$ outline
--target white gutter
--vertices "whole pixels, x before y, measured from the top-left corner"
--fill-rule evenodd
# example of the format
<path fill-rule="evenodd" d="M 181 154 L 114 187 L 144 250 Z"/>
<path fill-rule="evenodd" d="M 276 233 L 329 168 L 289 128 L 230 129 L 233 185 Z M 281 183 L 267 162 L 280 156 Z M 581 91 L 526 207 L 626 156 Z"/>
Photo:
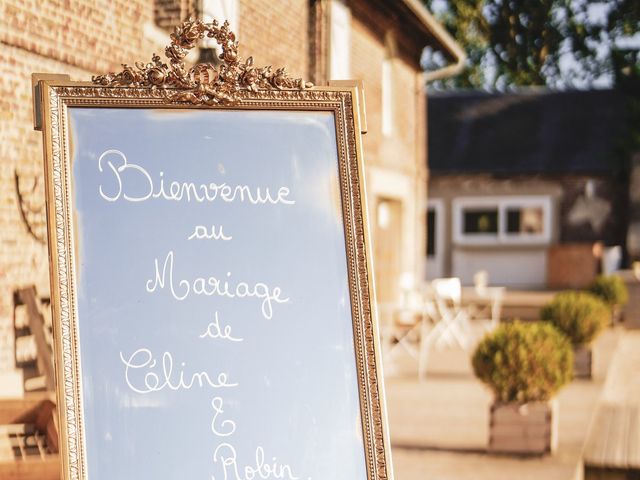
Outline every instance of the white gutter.
<path fill-rule="evenodd" d="M 403 0 L 406 6 L 410 8 L 413 12 L 428 28 L 430 32 L 437 41 L 442 44 L 447 53 L 453 58 L 453 63 L 436 70 L 424 72 L 423 76 L 425 83 L 427 83 L 457 75 L 463 70 L 467 59 L 466 53 L 446 30 L 422 4 L 419 0 Z"/>

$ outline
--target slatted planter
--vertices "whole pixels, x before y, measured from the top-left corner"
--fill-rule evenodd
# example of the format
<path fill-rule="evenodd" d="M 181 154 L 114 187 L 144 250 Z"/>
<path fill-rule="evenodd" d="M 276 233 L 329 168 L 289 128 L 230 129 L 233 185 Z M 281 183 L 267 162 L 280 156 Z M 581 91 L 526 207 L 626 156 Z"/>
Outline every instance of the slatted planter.
<path fill-rule="evenodd" d="M 499 454 L 543 455 L 555 452 L 557 448 L 558 430 L 558 405 L 556 400 L 545 402 L 532 402 L 524 404 L 495 402 L 491 407 L 490 420 L 490 427 L 489 452 Z"/>

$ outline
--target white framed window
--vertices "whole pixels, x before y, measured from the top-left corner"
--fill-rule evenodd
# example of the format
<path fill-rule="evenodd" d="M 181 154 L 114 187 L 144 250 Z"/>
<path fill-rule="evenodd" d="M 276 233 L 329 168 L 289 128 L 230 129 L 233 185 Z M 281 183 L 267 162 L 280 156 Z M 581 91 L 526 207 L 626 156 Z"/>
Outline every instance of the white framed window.
<path fill-rule="evenodd" d="M 552 235 L 552 205 L 551 198 L 547 196 L 506 196 L 502 197 L 461 197 L 453 200 L 453 236 L 455 244 L 466 245 L 527 244 L 545 244 L 550 243 Z"/>
<path fill-rule="evenodd" d="M 348 6 L 341 0 L 332 0 L 330 8 L 330 51 L 329 78 L 335 80 L 341 80 L 350 79 L 351 47 L 351 12 Z"/>
<path fill-rule="evenodd" d="M 239 34 L 239 17 L 238 0 L 201 0 L 202 16 L 202 21 L 209 23 L 215 19 L 221 24 L 225 21 L 229 22 L 231 30 L 237 35 Z M 218 51 L 220 48 L 214 38 L 205 37 L 202 41 L 202 46 L 206 48 L 214 48 Z"/>
<path fill-rule="evenodd" d="M 394 64 L 397 50 L 395 38 L 393 32 L 388 31 L 385 36 L 385 55 L 381 67 L 381 108 L 382 132 L 384 136 L 390 136 L 394 133 L 395 127 L 395 111 L 394 96 L 395 84 L 394 77 L 395 71 Z"/>
<path fill-rule="evenodd" d="M 440 257 L 443 250 L 444 242 L 443 233 L 444 235 L 444 203 L 442 199 L 428 198 L 427 215 L 427 249 L 426 254 L 429 259 Z"/>
<path fill-rule="evenodd" d="M 426 269 L 427 279 L 439 278 L 444 276 L 444 264 L 443 264 L 445 249 L 445 205 L 443 199 L 437 198 L 429 198 L 427 205 L 427 217 L 426 258 L 427 256 Z"/>
<path fill-rule="evenodd" d="M 382 131 L 383 135 L 388 136 L 392 134 L 394 129 L 393 86 L 393 60 L 389 57 L 385 57 L 382 63 L 382 80 L 381 84 L 382 98 Z"/>

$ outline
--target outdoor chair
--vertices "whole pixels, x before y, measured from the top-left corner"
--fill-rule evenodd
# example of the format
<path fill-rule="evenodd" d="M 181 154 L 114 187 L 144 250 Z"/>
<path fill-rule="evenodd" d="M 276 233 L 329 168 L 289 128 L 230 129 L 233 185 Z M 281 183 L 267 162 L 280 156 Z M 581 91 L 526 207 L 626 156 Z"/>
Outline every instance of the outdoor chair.
<path fill-rule="evenodd" d="M 433 326 L 425 339 L 428 347 L 434 345 L 438 347 L 447 346 L 451 347 L 457 345 L 467 352 L 471 346 L 471 328 L 469 311 L 462 305 L 462 288 L 459 278 L 443 278 L 433 280 L 427 287 L 427 302 L 431 301 L 431 308 L 424 310 Z"/>
<path fill-rule="evenodd" d="M 422 302 L 411 305 L 403 305 L 399 303 L 384 303 L 378 304 L 378 311 L 382 343 L 383 364 L 388 374 L 398 369 L 396 361 L 399 354 L 403 352 L 417 362 L 418 376 L 422 377 L 426 372 L 426 367 L 428 356 L 428 346 L 426 342 L 427 336 L 430 329 Z"/>
<path fill-rule="evenodd" d="M 505 291 L 504 287 L 489 286 L 488 272 L 481 270 L 474 275 L 474 286 L 463 288 L 462 298 L 462 302 L 466 307 L 472 322 L 482 324 L 483 332 L 490 332 L 499 325 L 502 311 L 502 307 Z"/>

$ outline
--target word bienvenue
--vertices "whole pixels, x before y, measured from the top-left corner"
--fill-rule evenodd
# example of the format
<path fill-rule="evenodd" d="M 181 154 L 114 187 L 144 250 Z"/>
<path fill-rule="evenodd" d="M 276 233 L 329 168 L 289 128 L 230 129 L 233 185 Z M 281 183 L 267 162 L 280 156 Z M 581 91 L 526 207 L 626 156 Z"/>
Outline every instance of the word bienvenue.
<path fill-rule="evenodd" d="M 291 194 L 289 187 L 280 186 L 275 193 L 267 187 L 256 187 L 252 188 L 246 185 L 229 185 L 225 183 L 218 184 L 214 182 L 204 183 L 169 181 L 165 182 L 163 171 L 159 172 L 158 178 L 154 180 L 147 170 L 141 166 L 130 162 L 124 153 L 116 149 L 109 149 L 101 154 L 98 160 L 98 170 L 103 173 L 106 165 L 112 174 L 113 183 L 110 189 L 103 189 L 103 185 L 99 185 L 99 194 L 105 201 L 114 202 L 121 200 L 131 202 L 141 202 L 153 199 L 159 199 L 178 202 L 182 201 L 199 203 L 221 201 L 228 203 L 235 202 L 241 202 L 256 205 L 295 205 L 295 200 L 288 198 Z"/>

